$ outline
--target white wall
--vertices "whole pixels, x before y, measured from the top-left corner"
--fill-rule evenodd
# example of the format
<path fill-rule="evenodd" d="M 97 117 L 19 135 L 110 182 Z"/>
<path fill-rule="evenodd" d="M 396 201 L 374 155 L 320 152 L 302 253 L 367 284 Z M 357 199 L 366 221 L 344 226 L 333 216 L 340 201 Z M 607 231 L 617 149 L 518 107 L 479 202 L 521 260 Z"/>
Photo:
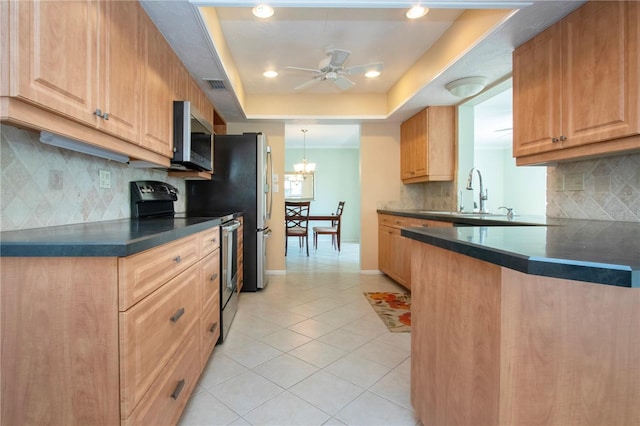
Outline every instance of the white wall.
<path fill-rule="evenodd" d="M 513 207 L 516 214 L 539 215 L 546 215 L 546 167 L 517 167 L 512 156 L 512 148 L 507 149 L 497 149 L 475 150 L 475 166 L 482 172 L 484 187 L 489 190 L 488 197 L 486 204 L 488 211 L 492 213 L 505 213 L 505 209 L 497 210 L 501 206 Z M 476 173 L 474 172 L 473 191 L 474 201 L 478 203 L 479 186 Z M 470 206 L 464 210 L 470 210 Z"/>
<path fill-rule="evenodd" d="M 316 163 L 315 181 L 316 189 L 316 198 L 311 204 L 311 214 L 327 214 L 334 213 L 339 201 L 345 201 L 341 230 L 341 241 L 360 242 L 360 228 L 359 224 L 360 210 L 359 149 L 306 149 L 306 161 Z M 301 161 L 304 155 L 302 149 L 285 149 L 285 172 L 293 172 L 293 164 Z M 326 226 L 328 223 L 312 222 L 310 226 Z"/>

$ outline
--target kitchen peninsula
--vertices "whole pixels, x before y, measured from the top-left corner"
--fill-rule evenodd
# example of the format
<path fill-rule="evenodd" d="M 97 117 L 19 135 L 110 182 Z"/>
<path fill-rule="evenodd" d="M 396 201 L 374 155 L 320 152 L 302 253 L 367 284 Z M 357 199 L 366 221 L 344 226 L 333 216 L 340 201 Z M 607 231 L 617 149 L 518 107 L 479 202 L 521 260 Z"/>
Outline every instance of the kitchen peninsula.
<path fill-rule="evenodd" d="M 412 240 L 412 369 L 411 400 L 417 416 L 424 425 L 500 424 L 585 425 L 640 425 L 640 259 L 640 223 L 556 219 L 553 226 L 470 226 L 442 228 L 403 228 L 402 235 Z"/>

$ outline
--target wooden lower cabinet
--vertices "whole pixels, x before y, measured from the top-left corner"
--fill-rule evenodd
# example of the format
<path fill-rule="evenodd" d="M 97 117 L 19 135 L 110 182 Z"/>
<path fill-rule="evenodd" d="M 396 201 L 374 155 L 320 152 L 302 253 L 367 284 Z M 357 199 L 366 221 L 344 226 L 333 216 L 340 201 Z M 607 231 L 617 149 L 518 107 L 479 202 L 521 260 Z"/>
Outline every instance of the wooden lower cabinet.
<path fill-rule="evenodd" d="M 219 236 L 217 227 L 125 258 L 109 257 L 0 257 L 1 349 L 0 355 L 2 402 L 0 409 L 0 425 L 120 424 L 127 425 L 176 424 L 219 337 Z M 154 266 L 165 269 L 161 278 L 151 272 Z M 123 294 L 136 294 L 136 298 L 124 298 L 135 303 L 122 303 Z M 188 252 L 184 265 L 174 259 Z"/>
<path fill-rule="evenodd" d="M 423 425 L 640 425 L 640 336 L 638 332 L 640 296 L 639 290 L 527 274 L 413 240 L 412 278 L 411 401 L 417 417 Z"/>
<path fill-rule="evenodd" d="M 397 216 L 385 214 L 378 214 L 378 220 L 379 224 L 378 233 L 378 259 L 379 269 L 395 281 L 411 291 L 411 240 L 401 236 L 401 229 L 404 227 L 427 226 L 432 227 L 450 227 L 453 223 L 401 216 Z"/>

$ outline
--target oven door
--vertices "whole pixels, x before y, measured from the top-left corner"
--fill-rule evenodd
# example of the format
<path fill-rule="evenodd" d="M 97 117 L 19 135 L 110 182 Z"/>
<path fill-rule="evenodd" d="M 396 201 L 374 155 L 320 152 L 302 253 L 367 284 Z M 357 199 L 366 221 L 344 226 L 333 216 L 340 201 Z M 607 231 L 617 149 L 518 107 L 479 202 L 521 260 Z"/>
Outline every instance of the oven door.
<path fill-rule="evenodd" d="M 221 309 L 225 308 L 229 300 L 237 288 L 237 252 L 238 244 L 237 231 L 240 226 L 240 222 L 234 220 L 221 225 L 221 278 Z"/>

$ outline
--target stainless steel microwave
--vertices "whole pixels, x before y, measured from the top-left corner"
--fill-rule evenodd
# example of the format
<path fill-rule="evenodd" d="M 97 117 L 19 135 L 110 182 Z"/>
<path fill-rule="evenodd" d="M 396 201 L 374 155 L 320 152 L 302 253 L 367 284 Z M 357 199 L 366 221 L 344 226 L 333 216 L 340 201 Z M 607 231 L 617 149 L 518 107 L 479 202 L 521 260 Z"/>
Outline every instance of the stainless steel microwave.
<path fill-rule="evenodd" d="M 171 169 L 186 170 L 213 171 L 213 166 L 212 160 L 213 156 L 213 125 L 198 111 L 193 106 L 190 101 L 174 101 L 174 153 Z"/>

